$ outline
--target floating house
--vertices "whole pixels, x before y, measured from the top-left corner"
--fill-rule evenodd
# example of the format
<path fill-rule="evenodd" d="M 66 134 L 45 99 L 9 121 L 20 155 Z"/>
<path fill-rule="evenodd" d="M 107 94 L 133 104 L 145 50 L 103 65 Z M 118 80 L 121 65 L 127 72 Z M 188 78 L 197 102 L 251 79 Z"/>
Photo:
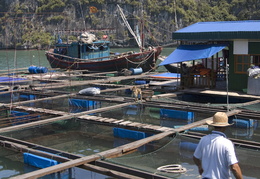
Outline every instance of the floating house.
<path fill-rule="evenodd" d="M 159 65 L 167 65 L 177 63 L 181 63 L 189 61 L 193 61 L 193 71 L 186 75 L 184 70 L 182 70 L 182 84 L 186 87 L 203 87 L 216 88 L 216 81 L 221 79 L 225 80 L 226 74 L 228 71 L 228 87 L 230 90 L 241 91 L 245 91 L 247 88 L 253 95 L 256 91 L 260 91 L 260 88 L 251 90 L 249 89 L 260 87 L 260 79 L 255 79 L 251 86 L 249 86 L 248 70 L 252 65 L 259 66 L 260 64 L 260 20 L 252 20 L 248 21 L 231 21 L 209 22 L 199 22 L 179 30 L 172 33 L 172 39 L 180 42 L 180 45 Z M 199 60 L 199 70 L 197 64 L 195 60 Z M 203 69 L 201 72 L 200 69 L 203 65 Z"/>

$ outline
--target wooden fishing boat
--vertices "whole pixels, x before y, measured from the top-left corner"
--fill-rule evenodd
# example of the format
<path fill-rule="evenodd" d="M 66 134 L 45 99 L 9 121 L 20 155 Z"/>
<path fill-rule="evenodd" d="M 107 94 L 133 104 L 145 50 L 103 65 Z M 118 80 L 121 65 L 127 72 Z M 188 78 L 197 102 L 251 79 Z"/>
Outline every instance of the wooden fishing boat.
<path fill-rule="evenodd" d="M 155 66 L 158 58 L 162 51 L 162 47 L 149 47 L 145 49 L 143 44 L 143 40 L 140 36 L 139 33 L 135 34 L 131 28 L 120 6 L 118 4 L 117 6 L 120 14 L 123 20 L 129 31 L 135 39 L 139 47 L 140 52 L 133 52 L 133 51 L 122 53 L 110 53 L 110 42 L 105 39 L 108 37 L 105 37 L 101 40 L 97 40 L 95 35 L 87 32 L 82 33 L 75 42 L 67 43 L 65 45 L 59 37 L 55 49 L 50 49 L 46 54 L 48 60 L 52 68 L 57 68 L 78 70 L 101 71 L 120 71 L 124 69 L 137 68 L 141 68 L 143 72 L 151 71 L 155 69 Z"/>
<path fill-rule="evenodd" d="M 54 68 L 69 69 L 78 70 L 101 71 L 119 71 L 123 69 L 138 68 L 142 68 L 143 72 L 149 71 L 154 69 L 157 60 L 162 50 L 162 47 L 151 47 L 145 50 L 138 52 L 131 51 L 123 53 L 110 53 L 109 41 L 101 40 L 90 42 L 89 44 L 82 41 L 72 42 L 68 44 L 66 43 L 57 43 L 54 48 L 46 52 L 46 55 L 51 67 Z"/>

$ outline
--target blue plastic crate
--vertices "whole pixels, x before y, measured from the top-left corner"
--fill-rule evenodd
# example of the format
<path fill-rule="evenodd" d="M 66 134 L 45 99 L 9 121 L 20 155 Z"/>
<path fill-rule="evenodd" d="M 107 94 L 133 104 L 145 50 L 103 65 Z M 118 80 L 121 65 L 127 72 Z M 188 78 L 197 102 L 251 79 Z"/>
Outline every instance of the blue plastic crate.
<path fill-rule="evenodd" d="M 50 159 L 43 157 L 28 153 L 23 153 L 24 161 L 24 163 L 28 164 L 32 166 L 34 166 L 38 168 L 44 168 L 56 165 L 59 163 L 56 160 Z"/>
<path fill-rule="evenodd" d="M 98 103 L 95 101 L 86 100 L 76 99 L 69 99 L 69 104 L 70 106 L 74 106 L 84 108 L 88 108 L 88 107 L 96 105 Z"/>
<path fill-rule="evenodd" d="M 180 119 L 189 120 L 194 119 L 194 112 L 182 111 L 177 110 L 165 109 L 160 109 L 160 116 L 163 117 L 169 118 Z"/>
<path fill-rule="evenodd" d="M 252 119 L 233 119 L 234 124 L 233 127 L 244 128 L 253 128 L 255 123 L 256 122 Z"/>
<path fill-rule="evenodd" d="M 126 129 L 118 128 L 113 128 L 113 132 L 115 137 L 118 137 L 128 139 L 133 139 L 137 140 L 145 138 L 150 135 L 148 134 L 147 134 L 144 132 L 135 131 Z"/>

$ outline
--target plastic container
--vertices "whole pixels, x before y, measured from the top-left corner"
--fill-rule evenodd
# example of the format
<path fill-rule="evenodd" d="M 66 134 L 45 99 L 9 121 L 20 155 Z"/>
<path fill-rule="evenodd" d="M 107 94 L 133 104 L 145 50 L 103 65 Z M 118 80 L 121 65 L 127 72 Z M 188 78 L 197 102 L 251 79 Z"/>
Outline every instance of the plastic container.
<path fill-rule="evenodd" d="M 48 68 L 44 67 L 37 67 L 36 71 L 38 72 L 36 73 L 47 73 L 48 72 Z"/>
<path fill-rule="evenodd" d="M 139 80 L 135 81 L 136 86 L 137 85 L 140 85 L 147 84 L 147 81 L 143 80 Z"/>
<path fill-rule="evenodd" d="M 242 128 L 250 128 L 254 127 L 254 120 L 252 119 L 233 119 L 234 124 L 233 127 Z"/>
<path fill-rule="evenodd" d="M 29 73 L 34 74 L 38 73 L 37 72 L 37 70 L 36 66 L 30 66 L 28 69 Z"/>
<path fill-rule="evenodd" d="M 161 110 L 160 108 L 160 115 L 161 117 L 172 118 L 177 119 L 190 120 L 194 119 L 194 112 L 182 111 L 176 110 L 166 109 L 162 108 Z"/>
<path fill-rule="evenodd" d="M 59 164 L 56 160 L 51 159 L 43 157 L 28 153 L 23 153 L 24 161 L 24 163 L 28 164 L 32 166 L 34 166 L 38 168 L 45 168 Z"/>
<path fill-rule="evenodd" d="M 142 68 L 130 68 L 130 71 L 132 71 L 132 75 L 136 75 L 144 73 L 143 72 Z"/>
<path fill-rule="evenodd" d="M 48 72 L 48 68 L 46 67 L 31 66 L 28 68 L 29 73 L 34 74 L 43 73 L 47 73 Z"/>

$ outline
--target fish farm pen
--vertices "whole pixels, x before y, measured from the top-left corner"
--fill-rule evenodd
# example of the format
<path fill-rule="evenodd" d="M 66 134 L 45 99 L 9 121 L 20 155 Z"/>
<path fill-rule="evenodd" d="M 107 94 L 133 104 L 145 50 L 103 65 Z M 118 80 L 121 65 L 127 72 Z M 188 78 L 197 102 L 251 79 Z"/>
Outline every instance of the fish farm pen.
<path fill-rule="evenodd" d="M 131 178 L 148 178 L 155 179 L 178 178 L 195 178 L 199 177 L 196 166 L 191 158 L 200 138 L 210 132 L 211 128 L 206 124 L 206 120 L 211 120 L 215 112 L 226 112 L 230 121 L 234 123 L 226 132 L 227 136 L 235 144 L 235 148 L 243 174 L 244 178 L 257 178 L 260 174 L 259 152 L 260 146 L 260 130 L 259 125 L 260 113 L 260 96 L 256 96 L 229 92 L 227 104 L 227 92 L 208 89 L 181 89 L 178 75 L 169 76 L 155 72 L 149 72 L 135 75 L 125 75 L 116 71 L 110 72 L 94 72 L 83 70 L 67 71 L 56 69 L 38 72 L 23 69 L 13 70 L 11 77 L 9 71 L 0 70 L 0 177 L 5 178 Z"/>

